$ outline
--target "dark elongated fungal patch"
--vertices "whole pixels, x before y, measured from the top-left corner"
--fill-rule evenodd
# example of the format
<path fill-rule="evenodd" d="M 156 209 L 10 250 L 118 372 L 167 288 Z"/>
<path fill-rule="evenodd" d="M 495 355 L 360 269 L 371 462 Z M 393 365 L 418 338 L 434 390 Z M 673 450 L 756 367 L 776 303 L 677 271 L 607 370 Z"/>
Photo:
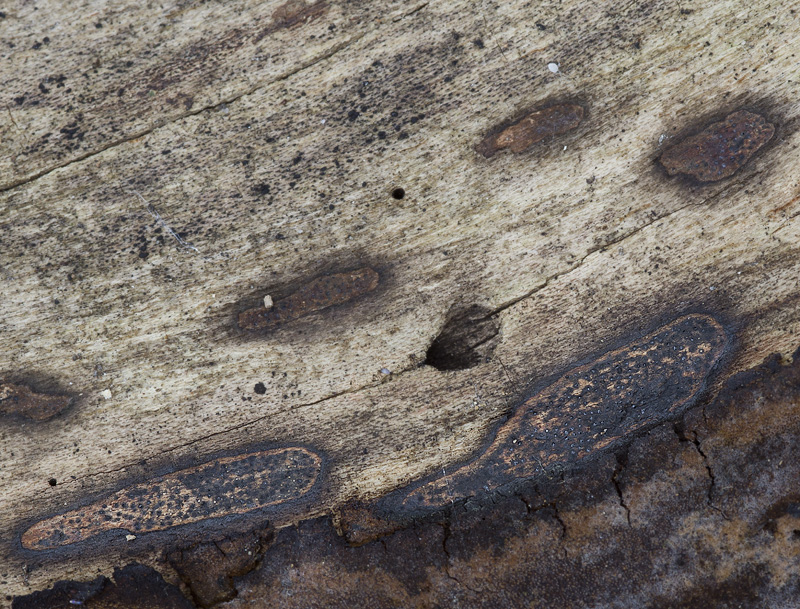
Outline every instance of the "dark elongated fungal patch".
<path fill-rule="evenodd" d="M 659 160 L 669 175 L 684 174 L 689 175 L 702 182 L 714 182 L 729 177 L 747 163 L 750 158 L 772 138 L 775 130 L 774 126 L 761 115 L 747 111 L 741 110 L 728 115 L 723 121 L 712 123 L 701 132 L 688 138 L 664 151 Z"/>
<path fill-rule="evenodd" d="M 70 402 L 70 397 L 61 395 L 53 395 L 37 393 L 28 387 L 23 385 L 8 383 L 0 383 L 0 414 L 12 414 L 21 415 L 36 421 L 46 421 L 66 409 Z"/>
<path fill-rule="evenodd" d="M 499 428 L 492 442 L 477 458 L 453 471 L 414 488 L 401 499 L 401 507 L 410 511 L 440 508 L 456 500 L 499 489 L 516 481 L 535 477 L 558 465 L 564 466 L 584 459 L 647 427 L 660 423 L 684 409 L 701 391 L 710 372 L 725 350 L 728 338 L 721 325 L 711 316 L 689 314 L 622 348 L 606 354 L 591 363 L 573 369 L 547 388 L 522 403 L 511 418 Z"/>
<path fill-rule="evenodd" d="M 210 519 L 245 513 L 298 499 L 310 490 L 319 476 L 322 465 L 321 457 L 305 448 L 293 447 L 256 452 L 221 458 L 193 467 L 162 476 L 125 488 L 98 502 L 42 520 L 24 532 L 21 539 L 24 548 L 32 550 L 51 549 L 83 541 L 103 532 L 115 529 L 124 529 L 136 534 L 151 532 Z"/>
<path fill-rule="evenodd" d="M 278 7 L 273 13 L 273 23 L 276 28 L 290 28 L 322 15 L 327 11 L 328 7 L 326 1 L 319 1 L 309 5 L 303 0 L 289 0 Z"/>
<path fill-rule="evenodd" d="M 272 22 L 258 34 L 254 40 L 256 44 L 265 37 L 281 30 L 290 29 L 308 22 L 324 15 L 328 9 L 328 3 L 324 0 L 320 0 L 309 5 L 305 0 L 289 0 L 277 7 L 272 15 Z"/>
<path fill-rule="evenodd" d="M 515 153 L 521 153 L 532 145 L 546 138 L 565 133 L 577 127 L 584 117 L 584 110 L 580 105 L 572 104 L 561 104 L 533 111 L 515 123 L 500 130 L 495 130 L 488 135 L 484 139 L 476 148 L 479 153 L 488 158 L 494 155 L 497 151 L 508 148 Z"/>
<path fill-rule="evenodd" d="M 322 276 L 305 285 L 287 297 L 274 303 L 270 308 L 262 307 L 250 309 L 240 313 L 238 322 L 240 327 L 247 330 L 258 330 L 267 329 L 329 307 L 347 302 L 375 289 L 379 282 L 379 273 L 368 267 L 352 271 Z"/>

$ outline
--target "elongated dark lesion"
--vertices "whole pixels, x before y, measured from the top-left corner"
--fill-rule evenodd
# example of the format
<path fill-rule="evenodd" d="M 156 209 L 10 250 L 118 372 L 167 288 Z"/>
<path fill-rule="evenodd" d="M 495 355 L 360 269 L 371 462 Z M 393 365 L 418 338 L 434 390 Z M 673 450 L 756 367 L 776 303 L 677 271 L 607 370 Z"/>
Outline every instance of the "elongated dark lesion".
<path fill-rule="evenodd" d="M 505 149 L 509 149 L 514 153 L 521 153 L 534 144 L 547 138 L 563 134 L 577 127 L 584 118 L 584 110 L 582 106 L 570 103 L 564 103 L 550 106 L 532 111 L 519 120 L 507 126 L 494 129 L 477 145 L 476 150 L 485 157 L 489 158 L 499 151 Z"/>
<path fill-rule="evenodd" d="M 711 123 L 699 133 L 691 136 L 664 151 L 659 160 L 669 175 L 683 174 L 691 176 L 701 182 L 715 182 L 731 176 L 749 161 L 753 155 L 770 141 L 774 134 L 776 128 L 759 114 L 744 110 L 740 110 L 729 115 L 722 121 Z"/>
<path fill-rule="evenodd" d="M 278 7 L 273 13 L 273 23 L 275 28 L 290 28 L 322 15 L 328 10 L 328 4 L 324 1 L 320 1 L 309 4 L 304 0 L 289 0 Z"/>
<path fill-rule="evenodd" d="M 133 534 L 142 534 L 209 519 L 241 514 L 294 501 L 309 492 L 320 476 L 323 458 L 311 450 L 301 447 L 288 447 L 224 457 L 127 487 L 95 503 L 42 520 L 23 533 L 21 540 L 23 547 L 30 550 L 51 549 L 84 541 L 106 531 L 123 528 Z"/>
<path fill-rule="evenodd" d="M 529 479 L 544 474 L 553 468 L 577 462 L 618 443 L 636 432 L 664 421 L 680 412 L 700 394 L 708 376 L 726 348 L 727 336 L 722 326 L 711 316 L 689 314 L 634 342 L 570 371 L 553 384 L 522 403 L 510 419 L 500 427 L 489 446 L 472 461 L 401 493 L 399 505 L 403 510 L 423 510 L 440 508 L 456 500 L 498 490 L 519 480 Z"/>
<path fill-rule="evenodd" d="M 304 285 L 288 296 L 272 304 L 269 308 L 265 306 L 249 309 L 239 314 L 238 321 L 240 328 L 247 330 L 265 330 L 330 307 L 348 302 L 375 290 L 379 283 L 379 274 L 373 268 L 365 267 L 356 270 L 321 276 Z"/>
<path fill-rule="evenodd" d="M 6 382 L 0 382 L 0 414 L 19 415 L 37 421 L 47 421 L 66 409 L 71 404 L 71 397 L 64 395 L 55 395 L 36 392 L 30 387 L 25 385 Z"/>

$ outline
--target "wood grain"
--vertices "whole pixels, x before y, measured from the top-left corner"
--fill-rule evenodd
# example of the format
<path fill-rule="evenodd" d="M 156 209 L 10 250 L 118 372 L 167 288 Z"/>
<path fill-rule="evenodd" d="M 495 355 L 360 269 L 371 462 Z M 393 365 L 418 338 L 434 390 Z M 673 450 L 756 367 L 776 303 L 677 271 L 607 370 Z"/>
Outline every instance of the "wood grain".
<path fill-rule="evenodd" d="M 3 10 L 0 123 L 0 308 L 0 374 L 46 376 L 76 398 L 71 408 L 47 422 L 2 421 L 0 431 L 0 589 L 12 596 L 43 589 L 62 579 L 90 580 L 131 558 L 153 566 L 169 544 L 195 540 L 189 530 L 150 543 L 145 534 L 130 543 L 123 532 L 74 553 L 24 551 L 20 535 L 34 523 L 135 484 L 261 444 L 307 446 L 330 459 L 317 495 L 272 519 L 276 529 L 333 512 L 353 500 L 370 501 L 469 458 L 528 390 L 684 314 L 710 314 L 732 332 L 731 355 L 707 391 L 774 352 L 788 356 L 800 342 L 800 193 L 794 168 L 798 165 L 796 40 L 800 5 L 697 1 L 689 8 L 660 0 L 640 3 L 400 2 L 304 4 L 307 17 L 293 22 L 279 2 L 131 4 L 86 0 L 78 4 L 17 2 Z M 706 185 L 667 175 L 657 161 L 665 148 L 745 107 L 776 127 L 774 137 L 732 176 Z M 276 303 L 318 277 L 368 267 L 380 274 L 380 285 L 354 302 L 319 310 L 256 338 L 238 327 L 237 315 L 270 295 Z M 487 159 L 474 149 L 491 130 L 534 109 L 568 101 L 586 109 L 578 127 L 513 154 L 504 152 Z M 463 369 L 443 370 L 425 364 L 428 349 L 451 320 L 476 305 L 500 328 L 491 355 Z"/>

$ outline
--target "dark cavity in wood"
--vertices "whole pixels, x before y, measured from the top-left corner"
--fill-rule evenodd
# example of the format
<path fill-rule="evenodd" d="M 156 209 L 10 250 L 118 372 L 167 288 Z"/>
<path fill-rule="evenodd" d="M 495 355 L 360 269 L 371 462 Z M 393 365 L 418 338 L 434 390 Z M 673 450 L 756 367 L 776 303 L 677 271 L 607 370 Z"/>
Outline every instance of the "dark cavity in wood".
<path fill-rule="evenodd" d="M 748 162 L 750 158 L 772 138 L 776 128 L 761 115 L 742 110 L 731 114 L 722 121 L 710 124 L 701 132 L 688 138 L 664 151 L 659 159 L 669 175 L 683 174 L 691 176 L 701 182 L 714 182 L 731 176 Z"/>
<path fill-rule="evenodd" d="M 267 329 L 329 307 L 347 302 L 374 290 L 379 282 L 379 274 L 371 268 L 366 267 L 353 271 L 322 276 L 305 285 L 287 297 L 274 303 L 271 308 L 261 307 L 253 308 L 240 313 L 238 320 L 240 328 L 248 330 L 260 330 Z"/>
<path fill-rule="evenodd" d="M 0 414 L 20 415 L 36 421 L 45 421 L 52 418 L 67 408 L 72 400 L 68 396 L 37 393 L 27 386 L 9 383 L 0 383 Z"/>
<path fill-rule="evenodd" d="M 493 130 L 476 148 L 479 153 L 488 158 L 494 155 L 497 151 L 508 148 L 515 153 L 521 153 L 534 144 L 546 138 L 563 134 L 577 127 L 584 117 L 584 109 L 578 104 L 559 104 L 536 110 L 509 126 Z"/>
<path fill-rule="evenodd" d="M 716 320 L 707 315 L 690 315 L 681 318 L 626 346 L 570 371 L 553 384 L 522 403 L 511 418 L 499 428 L 492 442 L 475 460 L 404 492 L 398 503 L 401 510 L 428 510 L 441 508 L 457 500 L 500 489 L 518 481 L 533 478 L 587 458 L 617 444 L 640 430 L 653 426 L 681 413 L 702 390 L 706 379 L 728 345 L 726 332 Z"/>
<path fill-rule="evenodd" d="M 190 590 L 195 604 L 200 607 L 207 608 L 232 599 L 236 596 L 233 578 L 243 576 L 254 569 L 261 561 L 273 538 L 273 530 L 268 526 L 261 529 L 211 542 L 198 544 L 168 554 L 168 560 Z"/>
<path fill-rule="evenodd" d="M 428 349 L 424 363 L 442 371 L 467 369 L 490 360 L 498 341 L 499 325 L 496 319 L 490 315 L 490 311 L 481 307 L 474 306 L 450 318 Z"/>
<path fill-rule="evenodd" d="M 45 550 L 80 542 L 106 531 L 123 528 L 137 535 L 210 519 L 241 514 L 293 501 L 303 496 L 313 487 L 321 472 L 322 460 L 320 456 L 301 446 L 255 452 L 216 459 L 200 465 L 155 478 L 123 489 L 95 503 L 41 520 L 22 534 L 22 547 L 31 550 Z"/>

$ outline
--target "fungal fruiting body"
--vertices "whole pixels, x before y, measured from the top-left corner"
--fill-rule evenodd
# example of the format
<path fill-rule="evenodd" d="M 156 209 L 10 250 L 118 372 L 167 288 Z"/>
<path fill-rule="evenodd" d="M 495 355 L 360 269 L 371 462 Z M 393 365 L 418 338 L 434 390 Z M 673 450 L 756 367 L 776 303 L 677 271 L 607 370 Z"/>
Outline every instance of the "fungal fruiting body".
<path fill-rule="evenodd" d="M 273 303 L 269 309 L 265 306 L 250 309 L 240 313 L 238 321 L 240 328 L 250 330 L 261 330 L 270 328 L 332 306 L 342 304 L 374 290 L 379 282 L 379 275 L 375 270 L 365 267 L 353 271 L 322 276 L 310 282 L 285 298 Z"/>
<path fill-rule="evenodd" d="M 749 161 L 749 159 L 773 137 L 775 127 L 762 116 L 752 112 L 741 110 L 728 115 L 723 121 L 710 124 L 701 132 L 686 139 L 664 151 L 659 160 L 669 175 L 684 174 L 692 176 L 701 182 L 713 182 L 729 177 Z"/>
<path fill-rule="evenodd" d="M 212 460 L 197 466 L 161 476 L 124 488 L 97 502 L 40 521 L 26 531 L 20 539 L 24 548 L 32 550 L 51 549 L 83 541 L 105 531 L 121 528 L 137 535 L 210 519 L 244 513 L 292 501 L 306 494 L 313 486 L 320 474 L 323 461 L 319 455 L 301 446 L 255 452 Z"/>
<path fill-rule="evenodd" d="M 577 462 L 618 442 L 629 435 L 670 418 L 684 409 L 703 389 L 706 378 L 725 350 L 727 336 L 722 326 L 710 316 L 696 314 L 683 317 L 617 350 L 608 353 L 590 363 L 571 370 L 550 386 L 523 402 L 509 420 L 500 426 L 488 447 L 474 460 L 432 480 L 404 492 L 400 507 L 406 510 L 423 510 L 440 508 L 456 500 L 495 490 L 519 480 L 535 477 L 556 466 Z"/>
<path fill-rule="evenodd" d="M 584 110 L 582 106 L 575 104 L 560 104 L 533 111 L 515 123 L 500 130 L 495 130 L 484 138 L 476 148 L 479 153 L 488 158 L 494 155 L 497 151 L 508 148 L 514 153 L 521 153 L 534 144 L 546 138 L 565 133 L 577 127 L 584 117 Z"/>

